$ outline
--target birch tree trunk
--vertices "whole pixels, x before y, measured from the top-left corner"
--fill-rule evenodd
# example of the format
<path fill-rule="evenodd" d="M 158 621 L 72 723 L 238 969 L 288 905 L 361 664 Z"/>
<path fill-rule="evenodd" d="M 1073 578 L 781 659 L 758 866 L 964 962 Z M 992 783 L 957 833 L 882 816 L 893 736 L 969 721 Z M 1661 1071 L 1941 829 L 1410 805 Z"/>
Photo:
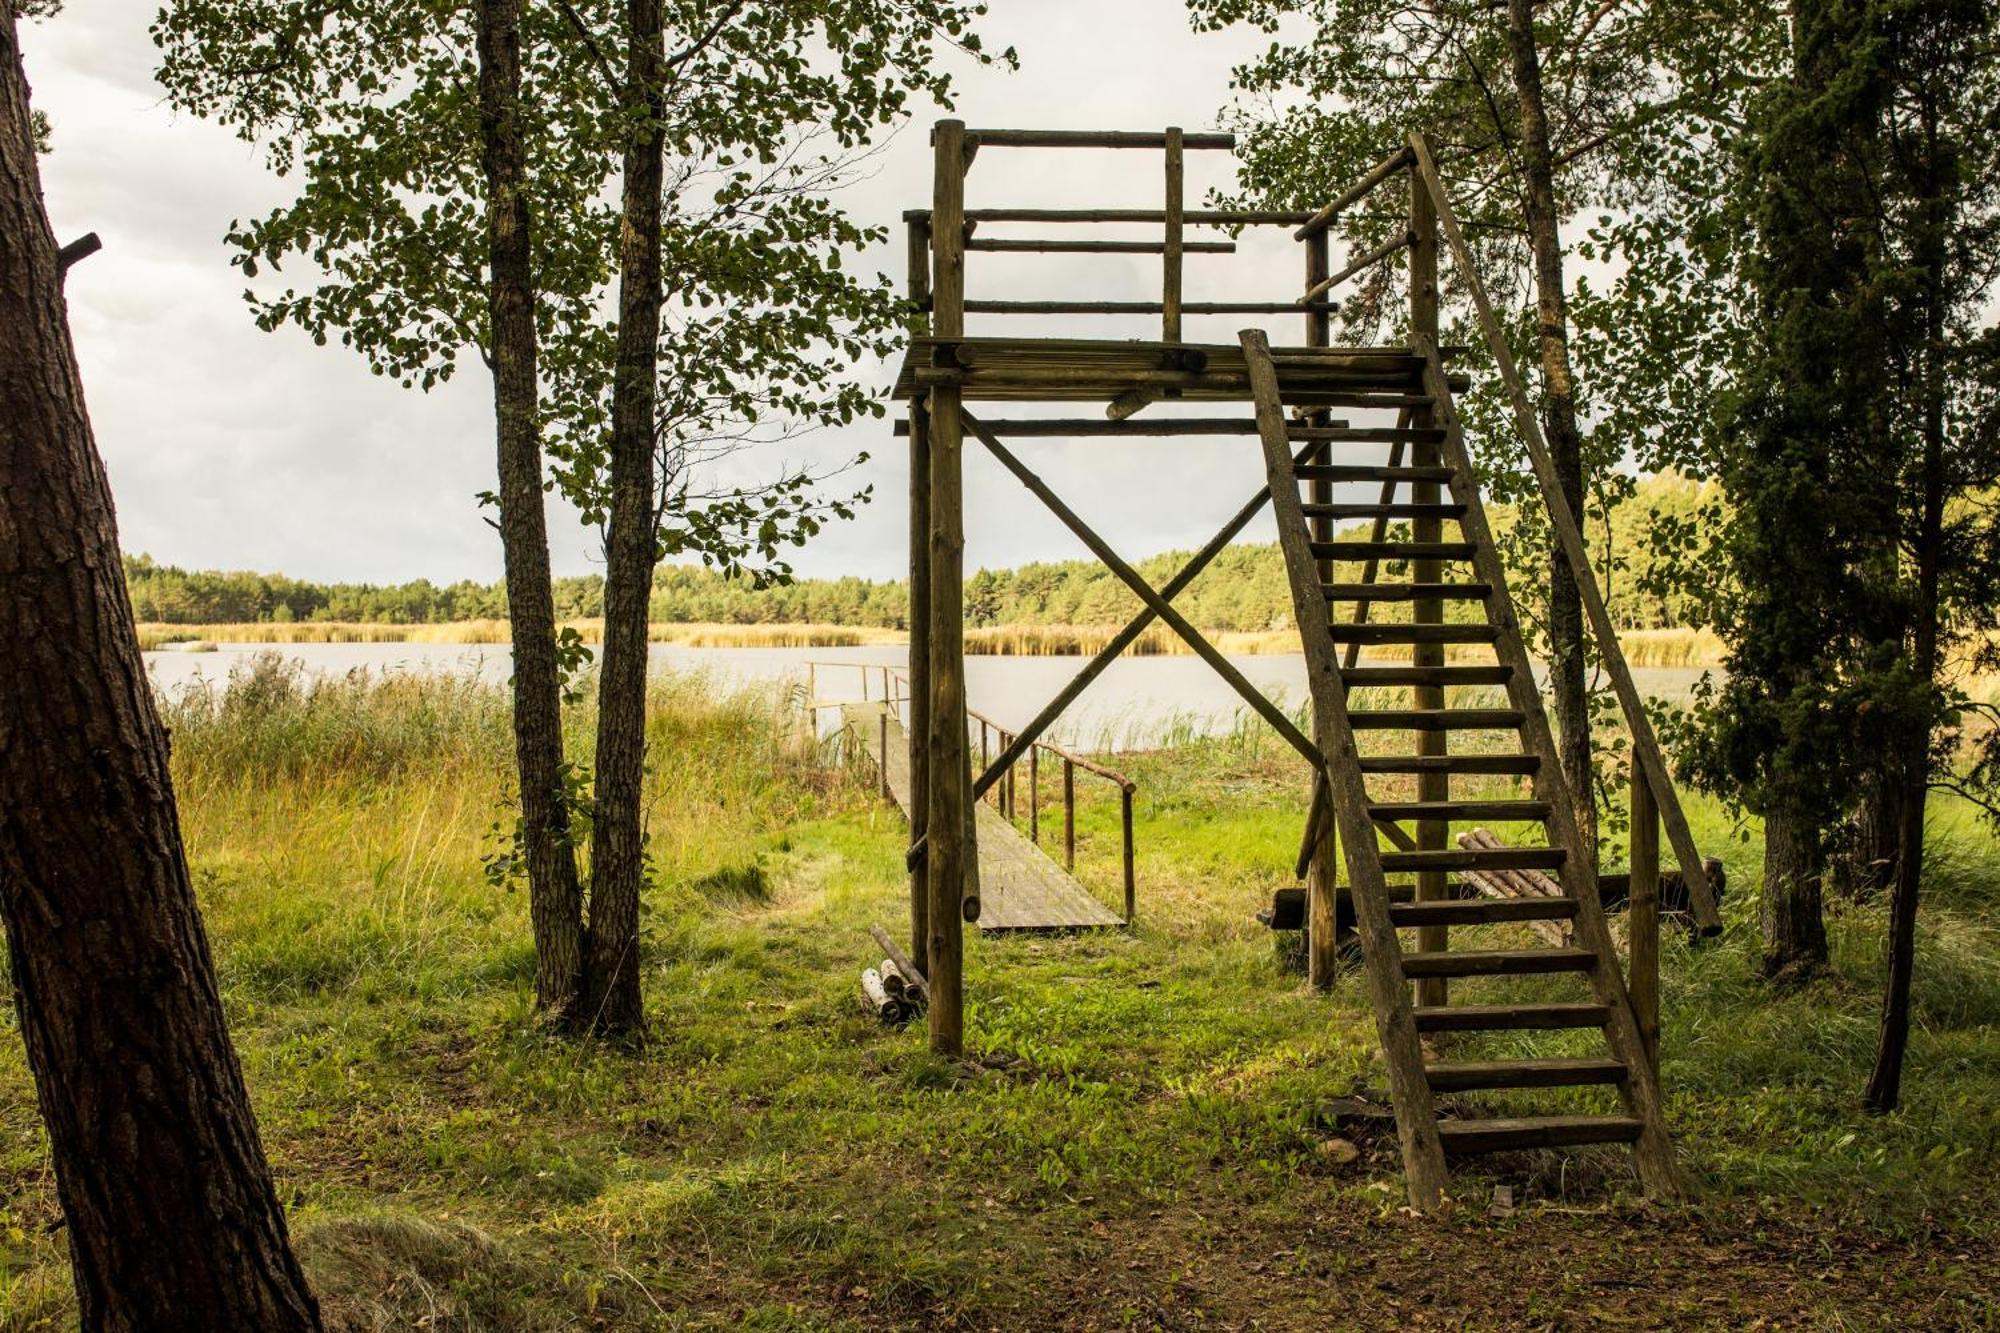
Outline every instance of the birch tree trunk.
<path fill-rule="evenodd" d="M 13 5 L 0 3 L 0 349 L 0 680 L 0 916 L 4 916 L 15 1007 L 49 1141 L 83 1330 L 316 1330 L 319 1312 L 295 1261 L 226 1023 L 183 851 L 168 763 L 168 739 L 157 715 L 127 600 L 108 482 L 94 444 L 67 322 L 53 235 L 43 209 Z"/>
<path fill-rule="evenodd" d="M 619 320 L 610 464 L 612 490 L 607 548 L 603 666 L 600 681 L 595 814 L 593 830 L 587 1020 L 606 1035 L 630 1036 L 643 1030 L 643 1000 L 639 976 L 639 906 L 644 877 L 643 791 L 649 599 L 658 543 L 655 507 L 656 382 L 661 311 L 661 214 L 665 159 L 659 134 L 665 69 L 663 17 L 660 0 L 627 0 L 627 102 L 638 119 L 624 164 Z"/>
<path fill-rule="evenodd" d="M 555 623 L 547 537 L 539 421 L 538 353 L 525 154 L 519 118 L 521 83 L 521 0 L 480 0 L 477 11 L 482 162 L 487 185 L 489 302 L 502 540 L 513 657 L 513 719 L 522 826 L 536 957 L 537 1010 L 560 1027 L 575 1024 L 584 965 L 581 891 L 563 782 L 564 755 Z"/>

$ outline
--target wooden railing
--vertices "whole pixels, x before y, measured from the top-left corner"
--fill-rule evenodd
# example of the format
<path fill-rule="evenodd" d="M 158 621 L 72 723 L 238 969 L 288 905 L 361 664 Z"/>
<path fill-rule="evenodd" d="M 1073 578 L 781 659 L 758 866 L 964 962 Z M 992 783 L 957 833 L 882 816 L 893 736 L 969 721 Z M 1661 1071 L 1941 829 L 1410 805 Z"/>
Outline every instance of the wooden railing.
<path fill-rule="evenodd" d="M 1124 917 L 1128 925 L 1136 918 L 1134 798 L 1138 785 L 1126 774 L 1036 736 L 1022 745 L 1020 735 L 980 712 L 966 709 L 968 739 L 975 724 L 979 735 L 977 774 L 972 790 L 974 800 L 988 799 L 1007 820 L 1019 823 L 1017 772 L 1024 757 L 1028 768 L 1027 828 L 1030 841 L 1040 846 L 1041 756 L 1045 753 L 1060 766 L 1063 821 L 1063 866 L 1069 873 L 1075 873 L 1076 825 L 1075 776 L 1078 770 L 1116 785 L 1120 800 L 1122 881 Z M 843 701 L 819 701 L 818 678 L 820 668 L 854 671 L 860 675 L 862 702 L 884 702 L 877 755 L 881 757 L 880 783 L 887 795 L 887 721 L 892 710 L 903 725 L 909 727 L 910 685 L 907 670 L 884 664 L 812 661 L 807 663 L 812 711 L 841 705 Z M 1002 762 L 991 761 L 996 745 Z"/>

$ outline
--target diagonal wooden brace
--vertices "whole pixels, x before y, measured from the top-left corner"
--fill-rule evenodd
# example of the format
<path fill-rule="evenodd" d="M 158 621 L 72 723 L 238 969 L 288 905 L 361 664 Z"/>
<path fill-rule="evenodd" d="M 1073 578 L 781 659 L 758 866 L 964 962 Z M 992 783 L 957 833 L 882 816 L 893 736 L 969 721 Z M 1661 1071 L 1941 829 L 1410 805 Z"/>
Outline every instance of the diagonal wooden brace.
<path fill-rule="evenodd" d="M 1001 464 L 1011 472 L 1087 545 L 1094 555 L 1140 598 L 1153 613 L 1164 621 L 1264 719 L 1316 769 L 1325 766 L 1319 750 L 1288 716 L 1252 685 L 1202 634 L 1178 612 L 1045 484 L 971 414 L 960 411 L 964 429 L 979 439 Z"/>

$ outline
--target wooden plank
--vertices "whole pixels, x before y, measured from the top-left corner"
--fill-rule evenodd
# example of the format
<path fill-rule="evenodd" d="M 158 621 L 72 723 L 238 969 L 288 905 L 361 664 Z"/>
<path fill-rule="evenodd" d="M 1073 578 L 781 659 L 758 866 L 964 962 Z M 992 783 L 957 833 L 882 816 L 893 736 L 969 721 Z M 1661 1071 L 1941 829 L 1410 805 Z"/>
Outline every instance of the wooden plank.
<path fill-rule="evenodd" d="M 1159 149 L 1167 146 L 1168 134 L 1154 131 L 1049 130 L 1045 129 L 975 129 L 963 132 L 981 147 L 1076 148 Z M 1229 150 L 1235 147 L 1234 134 L 1210 132 L 1181 135 L 1183 146 L 1191 150 Z"/>
<path fill-rule="evenodd" d="M 1339 829 L 1379 1038 L 1385 1053 L 1411 1205 L 1424 1212 L 1442 1205 L 1447 1177 L 1430 1089 L 1422 1074 L 1423 1056 L 1400 963 L 1401 950 L 1388 914 L 1388 896 L 1373 823 L 1366 814 L 1367 799 L 1334 646 L 1329 635 L 1299 497 L 1277 375 L 1269 362 L 1269 343 L 1261 330 L 1250 329 L 1240 335 L 1250 373 L 1272 499 L 1306 659 L 1316 729 L 1326 757 L 1321 765 Z"/>
<path fill-rule="evenodd" d="M 1596 1003 L 1563 1002 L 1542 1004 L 1496 1005 L 1463 1005 L 1438 1008 L 1418 1008 L 1413 1017 L 1418 1030 L 1424 1033 L 1513 1030 L 1551 1030 L 1602 1026 L 1608 1014 L 1605 1006 Z"/>
<path fill-rule="evenodd" d="M 992 806 L 981 801 L 976 807 L 978 855 L 980 859 L 981 909 L 977 924 L 982 932 L 1122 928 L 1124 920 L 1100 902 Z M 879 760 L 879 736 L 885 704 L 873 702 L 842 705 L 843 722 L 871 760 Z M 887 775 L 891 795 L 908 817 L 911 810 L 910 772 L 901 727 L 890 715 Z"/>
<path fill-rule="evenodd" d="M 1363 773 L 1420 773 L 1437 771 L 1489 775 L 1532 775 L 1543 766 L 1541 758 L 1533 754 L 1461 754 L 1421 755 L 1410 756 L 1365 756 L 1359 760 Z"/>
<path fill-rule="evenodd" d="M 1427 1077 L 1433 1089 L 1440 1092 L 1459 1092 L 1484 1089 L 1565 1087 L 1617 1083 L 1625 1077 L 1625 1067 L 1617 1060 L 1606 1058 L 1578 1058 L 1574 1059 L 1548 1059 L 1444 1062 L 1428 1066 Z"/>
<path fill-rule="evenodd" d="M 1078 253 L 1129 254 L 1165 254 L 1167 250 L 1165 242 L 1116 240 L 1073 240 L 1030 238 L 975 238 L 966 242 L 966 250 L 976 252 L 1055 254 Z M 1234 254 L 1237 248 L 1232 241 L 1184 242 L 1183 252 L 1201 254 Z"/>
<path fill-rule="evenodd" d="M 1478 850 L 1449 847 L 1382 854 L 1383 869 L 1388 872 L 1435 870 L 1516 869 L 1553 869 L 1562 866 L 1567 858 L 1564 848 L 1509 848 L 1502 850 Z"/>
<path fill-rule="evenodd" d="M 1358 583 L 1331 583 L 1323 585 L 1323 593 L 1329 601 L 1392 602 L 1431 598 L 1455 600 L 1485 600 L 1490 594 L 1491 586 L 1481 583 Z"/>
<path fill-rule="evenodd" d="M 1473 301 L 1513 408 L 1515 418 L 1543 495 L 1551 526 L 1570 566 L 1604 664 L 1625 715 L 1635 752 L 1648 778 L 1690 896 L 1693 914 L 1703 934 L 1720 933 L 1721 923 L 1714 897 L 1655 735 L 1605 605 L 1583 539 L 1563 498 L 1564 488 L 1550 456 L 1539 421 L 1504 332 L 1493 309 L 1422 135 L 1411 135 L 1410 148 Z"/>
<path fill-rule="evenodd" d="M 1134 224 L 1161 224 L 1164 220 L 1164 211 L 1157 209 L 1049 209 L 1004 208 L 966 209 L 965 217 L 969 223 Z M 1314 216 L 1307 210 L 1230 210 L 1187 210 L 1183 218 L 1188 225 L 1221 226 L 1262 225 L 1299 226 Z"/>
<path fill-rule="evenodd" d="M 1458 977 L 1508 975 L 1532 975 L 1571 972 L 1588 972 L 1598 969 L 1599 958 L 1588 949 L 1549 948 L 1529 950 L 1465 950 L 1406 954 L 1403 959 L 1404 973 L 1412 977 Z"/>
<path fill-rule="evenodd" d="M 1631 1143 L 1639 1138 L 1643 1128 L 1639 1120 L 1627 1117 L 1556 1116 L 1531 1118 L 1451 1121 L 1439 1126 L 1445 1150 L 1456 1155 L 1606 1143 Z"/>
<path fill-rule="evenodd" d="M 1567 920 L 1573 917 L 1576 907 L 1574 901 L 1566 898 L 1505 898 L 1501 899 L 1456 899 L 1392 905 L 1391 916 L 1398 928 L 1435 924 L 1466 925 Z"/>
<path fill-rule="evenodd" d="M 1430 708 L 1412 709 L 1352 710 L 1350 715 L 1357 730 L 1404 729 L 1418 731 L 1513 729 L 1519 725 L 1523 717 L 1519 711 L 1510 709 Z"/>
<path fill-rule="evenodd" d="M 1413 343 L 1427 358 L 1425 378 L 1438 397 L 1439 424 L 1447 431 L 1442 455 L 1453 467 L 1452 494 L 1467 510 L 1460 528 L 1476 546 L 1475 575 L 1495 588 L 1486 606 L 1490 622 L 1502 631 L 1495 651 L 1501 662 L 1513 668 L 1508 687 L 1513 705 L 1525 715 L 1521 733 L 1525 750 L 1541 759 L 1534 774 L 1534 796 L 1550 805 L 1549 838 L 1557 847 L 1582 847 L 1582 838 L 1529 661 L 1499 555 L 1472 475 L 1459 421 L 1431 343 L 1419 337 Z M 1644 1049 L 1595 883 L 1587 868 L 1588 857 L 1568 856 L 1559 868 L 1564 895 L 1579 901 L 1574 930 L 1576 940 L 1606 962 L 1589 973 L 1596 1000 L 1607 1008 L 1605 1034 L 1613 1052 L 1630 1065 L 1633 1075 L 1620 1086 L 1621 1102 L 1645 1127 L 1634 1146 L 1634 1159 L 1644 1190 L 1659 1197 L 1678 1197 L 1680 1189 L 1665 1125 L 1659 1085 Z M 1550 511 L 1563 512 L 1566 506 L 1556 502 Z"/>

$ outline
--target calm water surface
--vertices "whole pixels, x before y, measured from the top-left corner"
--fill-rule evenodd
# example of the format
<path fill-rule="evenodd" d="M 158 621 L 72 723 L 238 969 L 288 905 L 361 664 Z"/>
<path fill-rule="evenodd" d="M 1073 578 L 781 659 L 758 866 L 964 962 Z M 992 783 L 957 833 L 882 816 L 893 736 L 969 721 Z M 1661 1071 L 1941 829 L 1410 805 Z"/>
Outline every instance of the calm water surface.
<path fill-rule="evenodd" d="M 1058 738 L 1080 747 L 1099 750 L 1139 748 L 1177 729 L 1207 734 L 1231 729 L 1248 712 L 1227 684 L 1197 657 L 1121 658 L 1078 699 L 1058 727 Z M 144 654 L 156 686 L 168 692 L 199 684 L 225 684 L 231 671 L 258 652 L 276 652 L 317 674 L 425 672 L 460 673 L 501 683 L 512 671 L 508 645 L 405 644 L 224 644 L 208 654 L 167 651 Z M 655 672 L 708 672 L 722 683 L 739 685 L 815 679 L 820 698 L 860 698 L 863 667 L 903 666 L 907 651 L 899 645 L 846 648 L 705 648 L 655 643 L 650 651 Z M 968 657 L 969 706 L 1010 728 L 1024 725 L 1080 669 L 1086 659 L 1069 657 Z M 1289 711 L 1304 698 L 1305 667 L 1301 654 L 1235 656 L 1230 659 L 1245 677 Z M 1642 694 L 1685 698 L 1701 668 L 1641 668 L 1633 672 Z M 879 697 L 879 674 L 868 671 L 870 696 Z"/>

